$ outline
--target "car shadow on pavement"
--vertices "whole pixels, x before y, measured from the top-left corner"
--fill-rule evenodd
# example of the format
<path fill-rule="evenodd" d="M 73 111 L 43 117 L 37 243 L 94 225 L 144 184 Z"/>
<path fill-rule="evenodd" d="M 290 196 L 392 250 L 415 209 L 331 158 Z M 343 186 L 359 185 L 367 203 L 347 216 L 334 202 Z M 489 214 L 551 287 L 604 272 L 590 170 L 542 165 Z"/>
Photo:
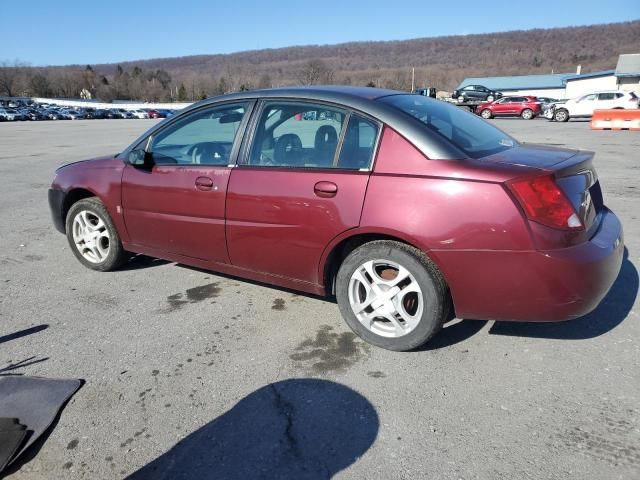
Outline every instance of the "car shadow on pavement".
<path fill-rule="evenodd" d="M 164 265 L 171 263 L 169 261 L 140 254 L 137 254 L 129 259 L 127 263 L 118 269 L 118 271 L 122 271 L 135 270 L 147 268 Z"/>
<path fill-rule="evenodd" d="M 625 320 L 635 303 L 639 287 L 639 278 L 637 270 L 628 257 L 628 250 L 625 248 L 623 261 L 619 275 L 607 295 L 594 311 L 582 317 L 564 322 L 554 323 L 520 322 L 496 322 L 489 331 L 490 334 L 556 339 L 575 340 L 593 338 L 604 334 L 612 330 Z"/>
<path fill-rule="evenodd" d="M 374 444 L 379 428 L 379 419 L 374 407 L 365 397 L 346 386 L 334 382 L 316 379 L 291 379 L 266 385 L 243 398 L 228 411 L 180 441 L 168 451 L 129 476 L 133 480 L 151 479 L 155 480 L 166 479 L 284 479 L 299 480 L 328 479 L 357 461 Z"/>
<path fill-rule="evenodd" d="M 479 332 L 489 322 L 478 320 L 455 320 L 446 323 L 441 331 L 427 343 L 415 350 L 416 352 L 429 351 L 449 347 L 455 344 L 461 343 Z"/>

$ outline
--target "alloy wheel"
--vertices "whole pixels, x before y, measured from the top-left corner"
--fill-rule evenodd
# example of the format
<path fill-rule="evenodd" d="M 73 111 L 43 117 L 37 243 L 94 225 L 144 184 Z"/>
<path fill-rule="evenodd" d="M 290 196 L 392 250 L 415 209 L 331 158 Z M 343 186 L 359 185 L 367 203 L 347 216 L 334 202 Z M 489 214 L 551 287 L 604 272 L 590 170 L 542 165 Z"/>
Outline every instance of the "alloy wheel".
<path fill-rule="evenodd" d="M 111 244 L 109 232 L 105 223 L 96 213 L 86 210 L 81 210 L 74 218 L 72 228 L 73 240 L 78 251 L 86 260 L 92 263 L 100 263 L 106 260 L 109 253 Z"/>
<path fill-rule="evenodd" d="M 404 267 L 397 263 L 387 260 L 377 259 L 367 261 L 360 265 L 352 274 L 349 282 L 348 295 L 351 308 L 358 321 L 366 328 L 373 333 L 385 337 L 396 338 L 406 335 L 415 329 L 420 321 L 424 308 L 424 299 L 422 291 L 415 277 Z"/>

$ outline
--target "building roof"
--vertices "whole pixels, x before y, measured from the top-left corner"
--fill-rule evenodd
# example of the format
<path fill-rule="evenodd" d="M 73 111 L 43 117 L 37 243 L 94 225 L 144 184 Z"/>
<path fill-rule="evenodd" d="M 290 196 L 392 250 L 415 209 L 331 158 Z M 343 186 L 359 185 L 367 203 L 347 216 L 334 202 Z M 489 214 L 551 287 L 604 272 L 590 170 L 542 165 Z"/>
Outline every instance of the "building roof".
<path fill-rule="evenodd" d="M 580 74 L 576 74 L 566 78 L 566 81 L 572 81 L 577 80 L 594 78 L 607 76 L 611 76 L 615 74 L 615 70 L 607 70 L 603 71 L 600 71 L 588 73 Z"/>
<path fill-rule="evenodd" d="M 564 88 L 566 79 L 575 75 L 572 73 L 565 73 L 563 74 L 528 75 L 516 76 L 486 77 L 475 77 L 465 78 L 458 87 L 459 89 L 467 85 L 481 85 L 492 90 L 508 90 L 541 89 Z"/>
<path fill-rule="evenodd" d="M 607 70 L 594 72 L 577 74 L 573 73 L 533 75 L 492 77 L 475 77 L 465 78 L 457 88 L 459 89 L 467 85 L 481 85 L 492 90 L 500 91 L 519 90 L 561 89 L 566 87 L 566 81 L 572 81 L 607 76 L 617 74 L 615 70 Z M 640 53 L 639 55 L 638 64 L 640 68 Z"/>
<path fill-rule="evenodd" d="M 640 76 L 640 54 L 623 54 L 619 56 L 617 65 L 615 71 L 615 75 L 618 77 L 631 77 Z"/>

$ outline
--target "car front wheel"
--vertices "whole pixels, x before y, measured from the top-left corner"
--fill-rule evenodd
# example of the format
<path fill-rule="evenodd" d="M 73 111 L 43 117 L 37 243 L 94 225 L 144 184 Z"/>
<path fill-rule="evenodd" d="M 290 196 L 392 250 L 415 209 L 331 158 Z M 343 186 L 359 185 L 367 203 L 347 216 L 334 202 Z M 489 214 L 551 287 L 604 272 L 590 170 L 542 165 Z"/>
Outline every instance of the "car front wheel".
<path fill-rule="evenodd" d="M 449 312 L 448 292 L 445 281 L 435 265 L 420 251 L 403 243 L 392 241 L 374 241 L 361 246 L 349 254 L 339 269 L 336 284 L 336 295 L 342 316 L 353 331 L 367 342 L 385 349 L 397 351 L 408 351 L 423 345 L 439 331 Z"/>
<path fill-rule="evenodd" d="M 72 205 L 66 217 L 66 233 L 69 244 L 76 258 L 86 267 L 98 271 L 109 271 L 119 268 L 128 258 L 128 253 L 124 250 L 117 231 L 105 207 L 100 200 L 95 197 L 91 197 L 79 201 Z"/>
<path fill-rule="evenodd" d="M 483 109 L 481 113 L 482 118 L 487 119 L 491 119 L 493 115 L 490 109 Z"/>
<path fill-rule="evenodd" d="M 494 101 L 495 97 L 493 95 L 489 95 L 488 97 L 487 95 L 487 101 L 492 102 Z"/>
<path fill-rule="evenodd" d="M 555 121 L 560 122 L 567 122 L 569 119 L 569 114 L 567 110 L 563 109 L 560 109 L 556 110 L 553 117 Z"/>

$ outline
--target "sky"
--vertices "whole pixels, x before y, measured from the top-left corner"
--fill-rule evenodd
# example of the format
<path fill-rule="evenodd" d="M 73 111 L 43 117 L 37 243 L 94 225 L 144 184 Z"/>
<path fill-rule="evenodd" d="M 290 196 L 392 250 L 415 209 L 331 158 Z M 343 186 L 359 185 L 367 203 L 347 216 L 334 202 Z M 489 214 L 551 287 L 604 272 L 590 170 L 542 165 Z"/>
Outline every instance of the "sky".
<path fill-rule="evenodd" d="M 353 41 L 391 40 L 592 24 L 626 21 L 640 19 L 640 0 L 618 0 L 608 6 L 606 1 L 569 0 L 503 1 L 484 0 L 462 1 L 394 0 L 297 0 L 229 0 L 225 1 L 205 0 L 114 0 L 100 1 L 82 0 L 0 0 L 0 32 L 0 61 L 19 60 L 36 66 L 51 65 L 113 63 L 129 60 L 231 52 L 298 45 L 331 44 Z"/>

